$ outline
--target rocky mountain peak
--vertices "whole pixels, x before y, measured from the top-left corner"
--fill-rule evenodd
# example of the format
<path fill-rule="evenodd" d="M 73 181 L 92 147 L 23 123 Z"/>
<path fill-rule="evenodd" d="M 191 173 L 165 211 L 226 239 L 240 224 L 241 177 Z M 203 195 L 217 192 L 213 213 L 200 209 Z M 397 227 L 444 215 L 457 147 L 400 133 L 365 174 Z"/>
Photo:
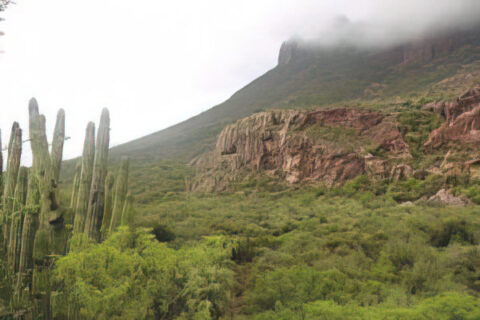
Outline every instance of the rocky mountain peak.
<path fill-rule="evenodd" d="M 459 30 L 440 33 L 430 33 L 423 36 L 394 46 L 381 47 L 366 50 L 383 61 L 388 61 L 391 65 L 415 63 L 424 63 L 443 55 L 448 54 L 464 46 L 473 44 L 476 45 L 480 44 L 480 27 L 473 27 L 467 30 Z M 320 53 L 326 50 L 331 51 L 337 51 L 345 48 L 345 44 L 334 47 L 329 46 L 325 47 L 318 43 L 310 43 L 302 42 L 299 38 L 284 41 L 280 49 L 278 61 L 278 65 L 286 65 L 295 60 L 299 57 L 301 52 Z M 351 45 L 352 50 L 356 45 Z"/>
<path fill-rule="evenodd" d="M 299 46 L 299 42 L 295 40 L 292 40 L 294 39 L 283 42 L 280 49 L 278 60 L 278 64 L 281 65 L 285 65 L 289 63 L 295 56 L 298 51 Z"/>

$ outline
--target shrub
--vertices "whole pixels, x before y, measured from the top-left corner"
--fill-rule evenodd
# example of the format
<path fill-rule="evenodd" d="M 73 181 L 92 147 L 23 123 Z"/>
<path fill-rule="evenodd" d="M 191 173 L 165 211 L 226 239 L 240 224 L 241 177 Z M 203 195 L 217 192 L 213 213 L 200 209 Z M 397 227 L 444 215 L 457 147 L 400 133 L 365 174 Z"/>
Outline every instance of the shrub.
<path fill-rule="evenodd" d="M 160 224 L 161 223 L 156 222 L 153 226 L 152 233 L 159 242 L 169 242 L 175 240 L 176 237 L 174 233 L 168 226 Z"/>
<path fill-rule="evenodd" d="M 451 218 L 443 222 L 439 227 L 435 228 L 431 231 L 430 239 L 430 243 L 435 247 L 444 247 L 448 246 L 453 238 L 457 239 L 460 241 L 466 242 L 471 244 L 475 244 L 475 240 L 473 235 L 467 228 L 467 224 L 465 220 L 455 218 Z"/>

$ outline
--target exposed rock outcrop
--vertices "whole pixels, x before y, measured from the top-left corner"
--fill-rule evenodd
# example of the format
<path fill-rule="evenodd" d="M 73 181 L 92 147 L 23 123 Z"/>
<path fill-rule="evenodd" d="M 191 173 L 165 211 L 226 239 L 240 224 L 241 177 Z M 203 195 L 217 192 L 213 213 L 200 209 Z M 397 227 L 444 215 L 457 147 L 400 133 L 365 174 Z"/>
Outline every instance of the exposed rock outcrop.
<path fill-rule="evenodd" d="M 460 116 L 452 123 L 449 126 L 445 125 L 433 132 L 426 144 L 427 146 L 438 147 L 444 144 L 459 142 L 463 144 L 480 144 L 480 106 L 478 106 L 474 109 L 464 113 Z"/>
<path fill-rule="evenodd" d="M 441 203 L 447 205 L 465 206 L 471 203 L 469 200 L 463 197 L 458 197 L 454 195 L 447 190 L 445 189 L 441 189 L 433 196 L 428 199 L 429 202 L 434 202 Z"/>
<path fill-rule="evenodd" d="M 285 65 L 289 63 L 294 57 L 298 50 L 299 44 L 297 41 L 293 40 L 289 40 L 282 43 L 279 54 L 278 59 L 278 64 L 281 65 Z"/>
<path fill-rule="evenodd" d="M 231 181 L 235 172 L 241 169 L 261 170 L 272 174 L 277 173 L 291 183 L 306 181 L 318 181 L 328 185 L 338 184 L 361 174 L 370 174 L 377 177 L 385 177 L 389 175 L 390 169 L 385 159 L 372 156 L 367 150 L 381 150 L 391 158 L 402 159 L 410 157 L 409 149 L 396 125 L 394 120 L 374 111 L 343 108 L 338 109 L 310 111 L 284 110 L 277 110 L 255 114 L 226 127 L 219 135 L 214 152 L 201 158 L 196 161 L 197 167 L 203 173 L 194 183 L 194 188 L 202 187 L 221 189 L 224 182 Z"/>
<path fill-rule="evenodd" d="M 446 121 L 441 127 L 433 131 L 425 145 L 433 148 L 437 148 L 449 144 L 469 144 L 480 145 L 480 87 L 475 87 L 467 92 L 455 101 L 448 102 L 432 103 L 425 105 L 423 109 L 438 113 L 444 117 Z"/>
<path fill-rule="evenodd" d="M 437 113 L 443 117 L 449 125 L 453 122 L 462 114 L 469 111 L 480 105 L 480 87 L 476 87 L 469 90 L 464 94 L 460 97 L 454 101 L 446 102 L 433 102 L 426 105 L 421 109 Z"/>

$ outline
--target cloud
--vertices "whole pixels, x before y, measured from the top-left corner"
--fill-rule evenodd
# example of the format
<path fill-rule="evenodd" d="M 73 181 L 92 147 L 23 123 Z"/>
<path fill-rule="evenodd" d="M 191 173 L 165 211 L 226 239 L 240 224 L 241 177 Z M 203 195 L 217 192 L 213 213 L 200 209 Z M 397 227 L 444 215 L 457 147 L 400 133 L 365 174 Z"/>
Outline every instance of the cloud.
<path fill-rule="evenodd" d="M 334 46 L 342 44 L 366 47 L 388 46 L 426 36 L 451 30 L 470 28 L 480 23 L 480 1 L 476 0 L 401 0 L 361 0 L 354 2 L 350 2 L 355 10 L 350 6 L 346 5 L 337 8 L 336 14 L 331 13 L 326 17 L 321 4 L 314 6 L 314 14 L 310 13 L 306 19 L 301 17 L 290 25 L 296 25 L 291 32 L 292 36 L 301 38 L 311 43 L 316 43 L 325 46 Z"/>

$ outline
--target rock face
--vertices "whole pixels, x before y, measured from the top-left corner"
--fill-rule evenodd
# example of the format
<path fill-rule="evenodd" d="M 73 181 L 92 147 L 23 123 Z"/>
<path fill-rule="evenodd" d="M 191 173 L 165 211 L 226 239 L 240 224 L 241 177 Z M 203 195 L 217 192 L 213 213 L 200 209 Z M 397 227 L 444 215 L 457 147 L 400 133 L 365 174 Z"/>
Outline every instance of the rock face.
<path fill-rule="evenodd" d="M 194 184 L 194 188 L 202 187 L 221 189 L 223 184 L 231 180 L 235 172 L 240 169 L 261 170 L 267 173 L 283 176 L 290 184 L 305 181 L 319 181 L 328 185 L 341 183 L 358 175 L 367 173 L 376 176 L 385 177 L 389 175 L 390 169 L 385 160 L 371 155 L 368 150 L 381 150 L 391 158 L 402 159 L 409 157 L 409 150 L 394 120 L 376 112 L 364 110 L 340 108 L 331 110 L 306 111 L 288 110 L 277 110 L 255 114 L 226 127 L 219 135 L 215 151 L 195 161 L 198 169 L 204 173 Z M 215 180 L 206 181 L 208 176 Z"/>
<path fill-rule="evenodd" d="M 427 104 L 423 109 L 438 113 L 444 117 L 446 121 L 442 126 L 431 133 L 428 140 L 424 145 L 434 148 L 438 148 L 450 144 L 463 145 L 467 144 L 480 145 L 480 87 L 475 87 L 467 92 L 455 101 L 434 103 Z"/>
<path fill-rule="evenodd" d="M 289 63 L 294 57 L 298 49 L 299 45 L 298 41 L 293 40 L 289 40 L 282 43 L 279 54 L 278 60 L 278 64 L 281 65 L 285 65 Z"/>
<path fill-rule="evenodd" d="M 432 202 L 437 202 L 448 205 L 465 206 L 469 204 L 471 203 L 468 199 L 461 197 L 457 197 L 452 194 L 447 190 L 445 189 L 441 189 L 433 196 L 427 201 Z"/>

